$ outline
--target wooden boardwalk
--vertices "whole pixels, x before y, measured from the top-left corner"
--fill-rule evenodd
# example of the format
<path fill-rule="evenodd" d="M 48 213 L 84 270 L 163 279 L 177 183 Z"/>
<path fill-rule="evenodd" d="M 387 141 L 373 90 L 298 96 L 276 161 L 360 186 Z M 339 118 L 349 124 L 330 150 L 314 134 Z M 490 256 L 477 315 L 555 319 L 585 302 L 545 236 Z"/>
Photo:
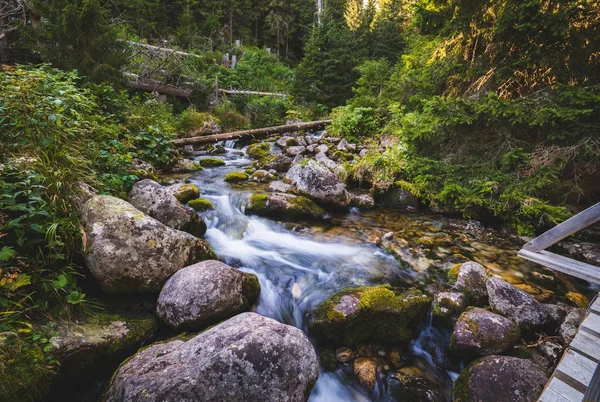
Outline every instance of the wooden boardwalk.
<path fill-rule="evenodd" d="M 549 380 L 539 399 L 540 402 L 563 402 L 600 401 L 600 388 L 598 382 L 600 378 L 596 373 L 600 359 L 600 297 L 596 297 L 595 301 L 590 305 L 576 335 L 571 343 L 565 350 L 562 358 Z"/>
<path fill-rule="evenodd" d="M 600 298 L 597 294 L 595 299 L 589 306 L 584 318 L 574 338 L 565 350 L 559 363 L 549 380 L 538 401 L 543 402 L 600 402 Z M 584 228 L 600 221 L 600 203 L 597 203 L 539 236 L 523 246 L 518 255 L 526 259 L 555 270 L 595 283 L 600 285 L 600 267 L 598 267 L 547 251 L 545 250 L 563 239 Z"/>

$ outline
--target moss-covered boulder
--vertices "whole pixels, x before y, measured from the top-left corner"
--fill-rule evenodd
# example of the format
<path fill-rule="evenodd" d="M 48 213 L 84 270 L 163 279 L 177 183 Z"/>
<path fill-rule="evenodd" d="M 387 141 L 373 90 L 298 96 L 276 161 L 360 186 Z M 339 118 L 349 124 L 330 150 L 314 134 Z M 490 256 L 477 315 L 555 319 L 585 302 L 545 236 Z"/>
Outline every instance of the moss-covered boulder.
<path fill-rule="evenodd" d="M 490 305 L 494 311 L 511 319 L 520 325 L 522 329 L 531 330 L 547 327 L 551 324 L 555 324 L 547 308 L 527 293 L 518 289 L 504 280 L 494 277 L 487 280 L 487 291 L 489 295 L 489 301 Z"/>
<path fill-rule="evenodd" d="M 479 263 L 469 261 L 464 263 L 459 266 L 454 287 L 457 291 L 464 293 L 467 298 L 467 302 L 471 305 L 483 306 L 487 302 L 488 296 L 486 285 L 488 274 L 486 269 Z"/>
<path fill-rule="evenodd" d="M 267 183 L 273 181 L 276 177 L 271 173 L 265 170 L 261 169 L 260 170 L 256 170 L 252 175 L 251 180 L 255 182 L 263 183 Z"/>
<path fill-rule="evenodd" d="M 399 370 L 401 371 L 388 373 L 386 378 L 387 390 L 386 401 L 393 402 L 438 402 L 447 401 L 439 385 L 432 382 L 423 376 L 414 374 L 407 370 Z"/>
<path fill-rule="evenodd" d="M 200 191 L 196 185 L 189 183 L 178 183 L 166 187 L 167 191 L 171 193 L 178 201 L 184 204 L 192 200 L 196 199 L 200 197 Z"/>
<path fill-rule="evenodd" d="M 203 211 L 211 209 L 215 209 L 211 202 L 203 198 L 198 198 L 188 202 L 188 205 L 194 209 L 196 211 Z"/>
<path fill-rule="evenodd" d="M 278 193 L 272 193 L 268 194 L 255 194 L 250 197 L 246 210 L 247 214 L 257 215 L 279 220 L 319 220 L 326 219 L 328 216 L 325 210 L 307 198 L 290 194 Z"/>
<path fill-rule="evenodd" d="M 226 182 L 231 183 L 236 183 L 246 181 L 249 179 L 249 175 L 243 172 L 239 172 L 235 171 L 237 172 L 232 172 L 227 174 L 224 179 Z"/>
<path fill-rule="evenodd" d="M 164 171 L 174 173 L 190 173 L 202 170 L 202 165 L 198 163 L 188 159 L 181 158 L 177 158 L 168 164 Z"/>
<path fill-rule="evenodd" d="M 165 281 L 179 269 L 199 261 L 216 258 L 215 253 L 207 243 L 187 233 L 169 227 L 142 212 L 123 200 L 109 196 L 95 196 L 84 204 L 82 211 L 82 217 L 85 227 L 86 242 L 84 258 L 88 268 L 103 290 L 109 293 L 122 294 L 158 293 Z"/>
<path fill-rule="evenodd" d="M 475 308 L 461 314 L 456 324 L 451 338 L 450 349 L 455 355 L 471 357 L 489 355 L 502 353 L 508 351 L 520 338 L 520 333 L 519 326 L 513 321 L 492 312 L 479 308 Z"/>
<path fill-rule="evenodd" d="M 104 358 L 120 354 L 129 350 L 132 354 L 146 340 L 151 337 L 156 329 L 156 321 L 153 315 L 135 316 L 131 314 L 104 314 L 90 316 L 77 322 L 65 321 L 59 322 L 56 327 L 56 335 L 51 338 L 50 342 L 53 347 L 53 355 L 60 364 L 60 375 L 75 375 L 95 363 L 98 358 Z"/>
<path fill-rule="evenodd" d="M 428 312 L 431 299 L 420 291 L 416 289 L 401 291 L 396 290 L 389 286 L 364 287 L 344 290 L 331 297 L 319 305 L 317 309 L 311 315 L 308 324 L 313 334 L 325 342 L 342 345 L 353 345 L 363 341 L 371 341 L 385 343 L 407 343 L 412 339 L 416 329 Z"/>
<path fill-rule="evenodd" d="M 184 268 L 173 275 L 165 284 L 160 293 L 157 303 L 157 314 L 169 325 L 177 329 L 202 329 L 209 325 L 237 314 L 246 310 L 256 302 L 260 290 L 260 286 L 256 275 L 243 272 L 218 261 L 209 260 Z"/>
<path fill-rule="evenodd" d="M 213 167 L 217 167 L 226 165 L 225 161 L 223 159 L 217 158 L 203 158 L 198 161 L 198 162 L 202 167 L 206 168 Z"/>
<path fill-rule="evenodd" d="M 292 164 L 292 159 L 285 155 L 272 155 L 262 160 L 261 161 L 261 168 L 268 171 L 273 170 L 283 173 L 288 171 Z"/>
<path fill-rule="evenodd" d="M 453 325 L 458 317 L 464 310 L 466 306 L 466 299 L 463 293 L 457 292 L 441 292 L 434 295 L 432 306 L 432 312 L 434 320 L 444 325 Z"/>
<path fill-rule="evenodd" d="M 462 371 L 454 385 L 453 396 L 454 402 L 478 402 L 483 401 L 506 402 L 536 402 L 547 381 L 546 375 L 532 361 L 513 357 L 492 355 L 478 360 Z"/>
<path fill-rule="evenodd" d="M 197 237 L 203 236 L 208 228 L 203 220 L 192 208 L 183 204 L 173 195 L 169 189 L 149 179 L 145 179 L 135 184 L 131 190 L 128 197 L 129 201 L 133 206 L 161 222 L 169 227 L 187 232 Z"/>
<path fill-rule="evenodd" d="M 246 154 L 251 157 L 255 159 L 260 160 L 265 158 L 269 155 L 270 151 L 270 145 L 267 143 L 257 143 L 249 146 L 246 150 Z"/>

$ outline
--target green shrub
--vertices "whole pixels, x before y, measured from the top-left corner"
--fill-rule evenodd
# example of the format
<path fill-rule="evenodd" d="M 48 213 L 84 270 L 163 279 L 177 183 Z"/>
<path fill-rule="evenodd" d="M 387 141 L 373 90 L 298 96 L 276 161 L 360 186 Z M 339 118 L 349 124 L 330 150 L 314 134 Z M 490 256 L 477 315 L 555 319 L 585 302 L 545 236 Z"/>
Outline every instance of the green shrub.
<path fill-rule="evenodd" d="M 250 119 L 247 117 L 239 113 L 232 110 L 229 110 L 220 115 L 220 120 L 223 132 L 228 132 L 241 130 L 245 130 L 250 128 Z"/>
<path fill-rule="evenodd" d="M 358 107 L 342 106 L 333 110 L 332 115 L 332 122 L 327 131 L 335 135 L 341 136 L 347 139 L 355 141 L 360 137 L 369 137 L 375 135 L 380 128 L 381 119 L 373 108 L 369 107 Z"/>
<path fill-rule="evenodd" d="M 209 113 L 198 112 L 192 108 L 188 108 L 179 116 L 178 127 L 178 132 L 184 134 L 197 130 L 201 129 L 205 127 L 205 125 L 214 126 L 219 122 Z"/>

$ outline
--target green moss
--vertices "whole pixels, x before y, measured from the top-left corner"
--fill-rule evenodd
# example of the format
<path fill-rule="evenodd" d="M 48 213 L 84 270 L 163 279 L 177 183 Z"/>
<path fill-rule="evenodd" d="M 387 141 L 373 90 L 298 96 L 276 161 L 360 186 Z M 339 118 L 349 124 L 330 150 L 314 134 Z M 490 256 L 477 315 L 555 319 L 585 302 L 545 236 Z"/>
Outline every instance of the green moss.
<path fill-rule="evenodd" d="M 215 209 L 211 202 L 203 198 L 198 198 L 188 202 L 188 205 L 197 211 L 203 211 L 211 209 Z"/>
<path fill-rule="evenodd" d="M 455 264 L 455 265 L 451 267 L 447 274 L 448 280 L 448 281 L 450 284 L 454 284 L 458 278 L 459 271 L 462 264 L 458 263 L 460 264 Z"/>
<path fill-rule="evenodd" d="M 224 180 L 229 183 L 235 183 L 245 181 L 247 181 L 249 178 L 248 174 L 247 174 L 243 172 L 231 172 L 225 176 Z"/>
<path fill-rule="evenodd" d="M 196 199 L 200 196 L 200 192 L 197 186 L 188 183 L 182 185 L 178 187 L 177 192 L 173 195 L 182 203 L 186 203 L 191 200 Z"/>
<path fill-rule="evenodd" d="M 226 164 L 222 159 L 218 158 L 203 158 L 205 159 L 200 159 L 198 163 L 199 163 L 201 167 L 216 167 L 223 166 Z"/>
<path fill-rule="evenodd" d="M 257 300 L 261 289 L 259 281 L 257 276 L 254 274 L 245 273 L 243 277 L 242 287 L 244 298 L 244 304 L 246 308 L 254 304 Z"/>
<path fill-rule="evenodd" d="M 417 326 L 425 318 L 431 299 L 415 288 L 404 291 L 398 291 L 388 285 L 383 286 L 365 287 L 343 290 L 320 304 L 309 323 L 310 328 L 316 336 L 337 344 L 352 345 L 368 340 L 385 343 L 404 343 L 410 341 Z M 359 300 L 358 309 L 354 314 L 346 315 L 336 309 L 342 298 L 348 295 L 353 296 Z"/>
<path fill-rule="evenodd" d="M 255 169 L 251 168 L 247 168 L 249 169 L 245 169 L 244 173 L 245 173 L 249 176 L 251 176 L 255 171 Z"/>
<path fill-rule="evenodd" d="M 251 145 L 247 148 L 246 153 L 249 156 L 255 159 L 260 160 L 265 158 L 269 155 L 270 151 L 270 145 L 267 143 L 258 143 Z"/>
<path fill-rule="evenodd" d="M 51 382 L 54 372 L 51 367 L 47 364 L 45 356 L 42 350 L 37 345 L 31 345 L 19 342 L 18 344 L 0 346 L 0 401 L 26 402 L 44 400 L 50 388 Z"/>
<path fill-rule="evenodd" d="M 331 371 L 335 370 L 337 367 L 337 359 L 335 353 L 332 349 L 324 349 L 320 354 L 320 359 L 322 367 L 326 370 Z"/>
<path fill-rule="evenodd" d="M 150 171 L 140 170 L 135 170 L 131 172 L 131 173 L 136 176 L 141 180 L 142 179 L 150 179 L 156 181 L 160 180 L 157 174 Z"/>
<path fill-rule="evenodd" d="M 433 246 L 434 242 L 434 240 L 432 237 L 428 236 L 422 236 L 416 240 L 416 243 L 423 246 L 429 247 Z"/>
<path fill-rule="evenodd" d="M 264 212 L 267 208 L 267 206 L 268 196 L 263 194 L 254 194 L 250 197 L 249 202 L 248 209 L 252 211 L 253 211 L 253 213 L 259 214 L 260 212 Z"/>
<path fill-rule="evenodd" d="M 480 359 L 478 359 L 462 371 L 457 379 L 454 384 L 453 392 L 452 396 L 454 402 L 470 402 L 471 400 L 469 397 L 469 381 L 472 369 L 474 365 L 480 362 Z"/>

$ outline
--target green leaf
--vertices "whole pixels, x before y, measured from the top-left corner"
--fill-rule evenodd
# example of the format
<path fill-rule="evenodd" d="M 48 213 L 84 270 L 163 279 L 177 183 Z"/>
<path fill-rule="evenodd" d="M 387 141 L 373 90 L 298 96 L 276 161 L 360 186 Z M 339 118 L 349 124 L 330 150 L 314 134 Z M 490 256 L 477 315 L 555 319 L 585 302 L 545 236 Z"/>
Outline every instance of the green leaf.
<path fill-rule="evenodd" d="M 0 261 L 5 262 L 7 262 L 11 260 L 16 254 L 16 253 L 12 247 L 4 246 L 0 251 Z"/>

